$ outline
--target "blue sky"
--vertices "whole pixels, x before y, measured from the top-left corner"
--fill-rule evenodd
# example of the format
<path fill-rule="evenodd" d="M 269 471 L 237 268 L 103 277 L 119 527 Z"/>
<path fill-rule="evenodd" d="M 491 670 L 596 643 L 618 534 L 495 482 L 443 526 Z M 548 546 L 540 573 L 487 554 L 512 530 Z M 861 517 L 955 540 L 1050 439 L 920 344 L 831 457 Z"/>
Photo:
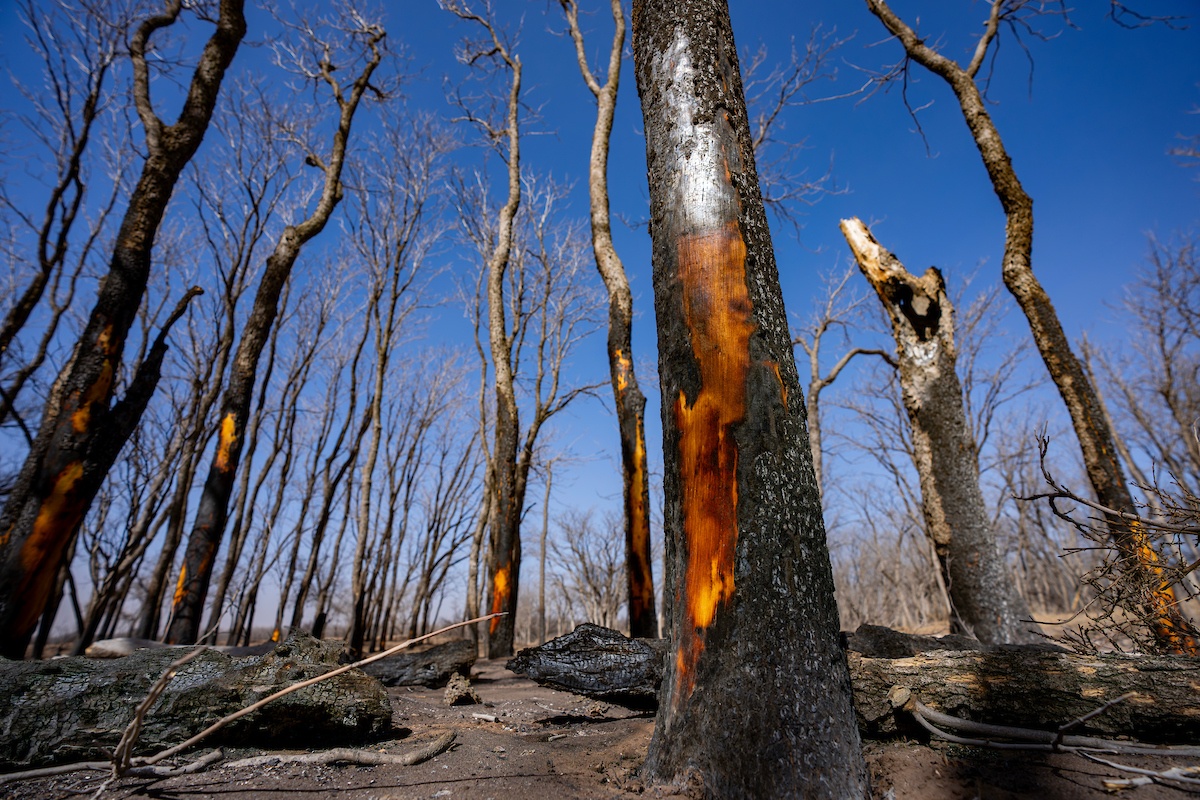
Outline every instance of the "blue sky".
<path fill-rule="evenodd" d="M 1034 267 L 1073 338 L 1086 331 L 1103 342 L 1110 333 L 1113 306 L 1144 255 L 1149 232 L 1164 238 L 1196 228 L 1200 206 L 1200 175 L 1167 155 L 1179 136 L 1200 134 L 1200 18 L 1183 21 L 1184 31 L 1161 25 L 1129 30 L 1104 18 L 1105 4 L 1093 3 L 1071 15 L 1073 29 L 1047 19 L 1048 42 L 1025 36 L 1033 66 L 1011 37 L 1004 39 L 990 93 L 992 113 L 1036 210 Z M 981 284 L 998 281 L 1005 220 L 948 86 L 915 66 L 910 76 L 909 99 L 918 108 L 923 140 L 904 105 L 898 84 L 873 96 L 823 102 L 789 111 L 782 136 L 807 142 L 799 161 L 817 176 L 832 164 L 832 179 L 845 193 L 827 196 L 805 212 L 799 243 L 787 226 L 772 224 L 778 264 L 789 314 L 804 316 L 819 288 L 819 274 L 844 267 L 849 257 L 837 221 L 852 214 L 874 223 L 873 231 L 915 272 L 936 264 L 953 280 L 974 273 Z M 576 209 L 587 211 L 582 179 L 594 111 L 574 65 L 569 41 L 551 34 L 563 30 L 557 4 L 508 2 L 501 9 L 525 8 L 520 47 L 530 103 L 540 107 L 540 117 L 526 128 L 549 133 L 526 139 L 525 164 L 578 179 Z M 813 96 L 836 96 L 861 87 L 867 73 L 899 61 L 901 50 L 861 2 L 731 3 L 734 33 L 741 52 L 766 44 L 774 59 L 785 59 L 792 39 L 801 47 L 816 24 L 851 40 L 832 56 L 838 80 L 813 87 Z M 645 217 L 644 143 L 631 61 L 625 60 L 610 170 L 614 212 L 637 220 Z M 947 55 L 966 60 L 986 16 L 986 4 L 894 2 L 893 8 Z M 615 480 L 615 434 L 586 423 L 560 432 L 581 454 L 606 453 L 596 468 L 582 467 L 568 497 L 578 504 L 611 502 L 620 487 Z M 644 230 L 616 226 L 617 245 L 633 283 L 638 311 L 634 343 L 640 360 L 654 359 L 653 309 L 650 288 L 649 241 Z M 410 40 L 416 61 L 430 64 L 430 78 L 446 72 L 444 53 L 463 29 L 429 3 L 416 6 L 410 19 L 421 40 Z M 606 4 L 593 3 L 587 20 L 589 55 L 598 64 L 611 37 Z M 659 443 L 658 398 L 650 385 L 647 418 L 651 453 Z M 1163 15 L 1196 13 L 1194 2 L 1161 2 L 1141 10 Z M 1013 316 L 1007 327 L 1014 335 L 1025 335 L 1024 321 Z"/>
<path fill-rule="evenodd" d="M 1148 13 L 1193 16 L 1182 30 L 1156 25 L 1130 30 L 1104 19 L 1107 3 L 1092 2 L 1072 14 L 1073 28 L 1047 19 L 1048 41 L 1025 37 L 1032 63 L 1010 37 L 1004 40 L 990 94 L 993 115 L 1036 210 L 1034 267 L 1073 338 L 1086 331 L 1103 341 L 1112 335 L 1113 306 L 1145 253 L 1148 232 L 1164 238 L 1196 228 L 1200 206 L 1200 170 L 1182 168 L 1167 153 L 1181 135 L 1200 135 L 1200 7 L 1192 0 L 1161 0 L 1141 7 Z M 819 274 L 844 267 L 848 257 L 837 220 L 853 214 L 873 223 L 876 236 L 915 272 L 936 264 L 954 280 L 977 270 L 980 283 L 997 281 L 1003 241 L 1003 217 L 949 88 L 914 66 L 908 92 L 926 138 L 918 135 L 897 87 L 876 93 L 790 109 L 781 138 L 807 142 L 798 162 L 818 176 L 831 166 L 833 183 L 842 190 L 806 210 L 800 242 L 786 226 L 773 225 L 783 291 L 790 314 L 803 317 L 819 289 Z M 516 50 L 525 64 L 525 100 L 538 114 L 525 117 L 524 166 L 576 182 L 571 212 L 587 217 L 585 173 L 595 106 L 580 77 L 557 2 L 495 0 L 501 21 L 521 30 Z M 801 48 L 816 24 L 850 40 L 831 57 L 838 79 L 812 87 L 813 96 L 836 96 L 860 87 L 870 72 L 899 61 L 901 52 L 862 2 L 761 0 L 732 3 L 733 28 L 741 52 L 766 44 L 774 61 L 786 58 L 792 38 Z M 387 0 L 389 39 L 405 47 L 419 76 L 408 84 L 409 105 L 450 115 L 442 81 L 460 82 L 464 72 L 451 53 L 468 28 L 430 0 Z M 599 405 L 581 405 L 554 426 L 556 437 L 590 460 L 557 479 L 557 506 L 616 506 L 620 489 L 615 422 Z M 631 220 L 644 219 L 648 209 L 640 112 L 630 58 L 625 60 L 610 164 L 613 213 Z M 644 229 L 616 224 L 616 244 L 630 275 L 636 298 L 635 349 L 646 394 L 649 449 L 655 464 L 661 464 L 658 392 L 646 369 L 655 359 L 648 237 Z M 986 16 L 986 3 L 894 1 L 893 8 L 950 57 L 966 59 Z M 611 36 L 607 2 L 581 0 L 592 63 L 604 63 Z M 12 2 L 0 7 L 0 63 L 20 74 L 28 65 L 19 58 L 21 29 Z M 575 363 L 581 380 L 606 379 L 602 336 L 595 336 Z M 467 341 L 466 320 L 453 308 L 443 308 L 429 338 Z M 234 69 L 252 70 L 262 63 L 262 49 L 245 48 Z M 267 16 L 253 11 L 248 42 L 263 42 Z M 1015 335 L 1025 334 L 1024 321 L 1013 318 L 1007 328 Z M 7 101 L 14 91 L 7 82 L 0 89 Z"/>

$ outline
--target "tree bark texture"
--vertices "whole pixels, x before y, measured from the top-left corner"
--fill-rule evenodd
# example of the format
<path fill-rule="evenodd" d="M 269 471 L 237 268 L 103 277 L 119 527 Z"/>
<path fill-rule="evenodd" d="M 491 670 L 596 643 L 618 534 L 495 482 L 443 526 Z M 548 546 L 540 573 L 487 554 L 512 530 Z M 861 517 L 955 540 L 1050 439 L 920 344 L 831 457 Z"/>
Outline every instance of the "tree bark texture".
<path fill-rule="evenodd" d="M 129 42 L 134 67 L 135 103 L 145 131 L 147 156 L 116 237 L 109 271 L 100 283 L 97 299 L 63 378 L 62 402 L 45 410 L 40 430 L 0 516 L 0 655 L 21 658 L 70 544 L 124 441 L 139 421 L 145 402 L 112 403 L 114 383 L 120 370 L 124 346 L 148 283 L 154 239 L 178 178 L 198 148 L 208 127 L 224 75 L 246 31 L 242 0 L 221 0 L 215 28 L 204 48 L 176 123 L 166 126 L 152 108 L 145 52 L 154 33 L 175 23 L 184 3 L 175 0 L 159 15 L 143 20 Z M 139 389 L 148 401 L 157 381 L 156 368 L 150 369 Z"/>
<path fill-rule="evenodd" d="M 334 79 L 328 53 L 321 65 L 324 79 L 329 83 L 338 102 L 340 112 L 328 166 L 323 164 L 324 180 L 320 197 L 313 212 L 300 223 L 286 227 L 269 257 L 235 355 L 218 422 L 217 443 L 188 540 L 173 599 L 171 621 L 165 638 L 168 643 L 191 643 L 197 640 L 215 558 L 225 531 L 229 503 L 237 475 L 256 383 L 259 360 L 275 321 L 280 296 L 304 245 L 319 234 L 324 228 L 343 195 L 341 179 L 353 118 L 371 76 L 383 57 L 378 45 L 384 37 L 383 29 L 373 28 L 368 43 L 371 55 L 345 97 Z"/>
<path fill-rule="evenodd" d="M 950 599 L 952 630 L 971 633 L 987 644 L 1033 642 L 1039 640 L 1028 608 L 1016 588 L 1001 556 L 980 487 L 978 451 L 966 417 L 960 381 L 957 374 L 954 335 L 954 309 L 946 293 L 943 275 L 932 266 L 919 278 L 909 273 L 894 255 L 882 247 L 858 218 L 841 221 L 841 229 L 863 274 L 876 293 L 892 323 L 903 402 L 912 431 L 913 457 L 920 481 L 925 529 L 934 547 Z"/>
<path fill-rule="evenodd" d="M 674 781 L 698 771 L 708 794 L 717 797 L 864 797 L 867 781 L 851 702 L 849 677 L 838 638 L 838 621 L 828 550 L 805 427 L 804 410 L 754 157 L 727 5 L 721 0 L 640 0 L 633 9 L 634 58 L 646 132 L 664 436 L 665 531 L 674 544 L 672 647 L 646 767 L 651 780 Z"/>
<path fill-rule="evenodd" d="M 601 86 L 588 66 L 574 0 L 561 0 L 569 21 L 581 72 L 598 105 L 589 163 L 590 222 L 596 264 L 609 296 L 609 313 L 607 349 L 622 454 L 625 537 L 629 627 L 633 637 L 658 637 L 658 626 L 652 570 L 648 470 L 644 428 L 645 398 L 638 385 L 632 353 L 633 302 L 628 277 L 612 241 L 607 172 L 610 138 L 616 106 L 625 33 L 625 19 L 620 0 L 611 0 L 614 31 L 605 83 Z"/>
<path fill-rule="evenodd" d="M 529 677 L 543 684 L 631 707 L 655 708 L 669 649 L 669 640 L 625 637 L 617 631 L 584 622 L 573 631 L 536 647 L 522 650 L 505 664 L 509 670 Z"/>
<path fill-rule="evenodd" d="M 865 625 L 847 636 L 847 655 L 858 727 L 863 737 L 880 738 L 917 733 L 916 723 L 900 710 L 906 697 L 914 697 L 935 710 L 977 722 L 1052 731 L 1131 691 L 1135 695 L 1069 729 L 1071 734 L 1133 738 L 1156 743 L 1194 743 L 1200 734 L 1200 698 L 1196 695 L 1194 666 L 1190 659 L 1168 656 L 1076 655 L 1047 645 L 986 647 L 964 636 L 931 637 L 905 634 L 878 626 Z M 637 708 L 652 702 L 671 654 L 666 641 L 629 640 L 615 631 L 583 624 L 572 633 L 520 653 L 508 667 L 548 686 Z"/>
<path fill-rule="evenodd" d="M 1081 450 L 1088 477 L 1100 505 L 1127 514 L 1136 510 L 1120 461 L 1112 432 L 1093 385 L 1073 351 L 1051 301 L 1032 270 L 1034 217 L 1032 198 L 1025 192 L 975 79 L 999 28 L 998 23 L 1006 2 L 993 0 L 989 22 L 966 69 L 931 47 L 882 0 L 867 0 L 868 8 L 902 44 L 908 57 L 944 80 L 953 91 L 1006 217 L 1002 274 L 1004 282 L 1028 319 L 1035 343 L 1069 413 Z M 1108 517 L 1111 535 L 1141 596 L 1138 602 L 1152 623 L 1155 638 L 1165 652 L 1198 654 L 1198 632 L 1180 611 L 1172 586 L 1163 584 L 1160 558 L 1143 526 L 1126 523 L 1119 515 Z"/>

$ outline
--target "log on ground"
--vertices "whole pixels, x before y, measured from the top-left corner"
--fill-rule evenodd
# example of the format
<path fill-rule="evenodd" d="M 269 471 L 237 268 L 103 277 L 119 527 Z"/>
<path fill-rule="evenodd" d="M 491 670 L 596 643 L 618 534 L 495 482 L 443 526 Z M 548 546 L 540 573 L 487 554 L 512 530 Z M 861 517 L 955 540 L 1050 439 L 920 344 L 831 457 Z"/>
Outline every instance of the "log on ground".
<path fill-rule="evenodd" d="M 108 757 L 138 706 L 164 671 L 181 654 L 177 648 L 139 650 L 128 657 L 103 660 L 78 657 L 41 661 L 0 661 L 0 769 L 24 768 Z M 134 753 L 154 752 L 186 740 L 219 719 L 288 686 L 337 668 L 342 645 L 322 642 L 304 634 L 294 634 L 261 657 L 238 658 L 210 650 L 182 666 L 147 715 Z M 392 709 L 385 690 L 378 680 L 353 670 L 286 696 L 227 726 L 212 737 L 212 743 L 242 744 L 260 747 L 324 747 L 361 742 L 384 736 L 391 730 Z"/>
<path fill-rule="evenodd" d="M 1079 655 L 1046 645 L 987 647 L 965 637 L 932 637 L 908 635 L 875 626 L 864 626 L 846 637 L 857 719 L 863 736 L 877 739 L 917 731 L 914 723 L 888 700 L 893 687 L 903 687 L 928 707 L 968 720 L 1052 731 L 1129 692 L 1132 696 L 1069 730 L 1073 735 L 1130 736 L 1152 743 L 1196 742 L 1200 737 L 1200 661 L 1180 656 Z M 588 625 L 538 648 L 523 650 L 508 667 L 546 685 L 619 703 L 621 697 L 638 697 L 643 707 L 661 679 L 665 647 L 649 640 L 630 640 L 616 632 Z"/>
<path fill-rule="evenodd" d="M 452 675 L 457 674 L 468 677 L 472 666 L 477 658 L 477 645 L 469 640 L 461 639 L 436 645 L 424 651 L 415 653 L 403 652 L 367 665 L 363 671 L 379 679 L 387 686 L 421 686 L 436 688 L 446 685 Z"/>

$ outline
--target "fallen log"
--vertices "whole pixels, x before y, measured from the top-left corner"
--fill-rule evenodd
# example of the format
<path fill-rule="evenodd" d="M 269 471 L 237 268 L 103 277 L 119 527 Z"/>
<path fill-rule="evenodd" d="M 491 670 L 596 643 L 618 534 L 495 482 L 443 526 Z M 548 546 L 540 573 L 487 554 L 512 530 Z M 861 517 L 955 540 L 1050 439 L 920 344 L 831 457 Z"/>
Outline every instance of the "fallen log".
<path fill-rule="evenodd" d="M 666 654 L 666 640 L 631 639 L 616 631 L 588 623 L 576 627 L 574 631 L 537 647 L 521 650 L 506 664 L 507 668 L 519 674 L 524 674 L 540 683 L 595 698 L 637 708 L 656 707 L 658 687 L 662 680 Z"/>
<path fill-rule="evenodd" d="M 883 738 L 917 731 L 896 698 L 913 696 L 926 706 L 964 719 L 1011 726 L 1054 730 L 1127 693 L 1132 695 L 1098 715 L 1071 727 L 1070 733 L 1098 736 L 1130 736 L 1146 741 L 1166 743 L 1200 741 L 1200 660 L 1177 656 L 1079 655 L 1044 645 L 989 647 L 961 637 L 919 637 L 867 625 L 845 638 L 860 732 L 867 738 Z M 661 677 L 666 647 L 644 640 L 629 640 L 617 632 L 585 624 L 572 633 L 539 647 L 520 651 L 508 667 L 545 685 L 615 702 L 635 696 L 643 706 L 653 697 Z"/>
<path fill-rule="evenodd" d="M 436 688 L 446 685 L 452 675 L 458 674 L 469 678 L 470 669 L 477 659 L 477 647 L 475 643 L 463 638 L 437 645 L 418 653 L 403 652 L 368 665 L 363 669 L 366 673 L 381 680 L 386 686 L 421 686 Z"/>
<path fill-rule="evenodd" d="M 107 757 L 120 738 L 135 709 L 169 664 L 180 655 L 175 648 L 139 650 L 124 658 L 102 660 L 74 657 L 43 661 L 0 661 L 0 768 L 28 767 Z M 220 719 L 286 687 L 337 668 L 341 645 L 317 640 L 305 634 L 294 634 L 261 657 L 239 658 L 209 650 L 181 667 L 145 718 L 135 753 L 149 753 L 185 740 Z M 289 695 L 221 729 L 213 738 L 215 742 L 269 747 L 350 745 L 382 736 L 391 730 L 392 706 L 381 683 L 356 669 Z"/>

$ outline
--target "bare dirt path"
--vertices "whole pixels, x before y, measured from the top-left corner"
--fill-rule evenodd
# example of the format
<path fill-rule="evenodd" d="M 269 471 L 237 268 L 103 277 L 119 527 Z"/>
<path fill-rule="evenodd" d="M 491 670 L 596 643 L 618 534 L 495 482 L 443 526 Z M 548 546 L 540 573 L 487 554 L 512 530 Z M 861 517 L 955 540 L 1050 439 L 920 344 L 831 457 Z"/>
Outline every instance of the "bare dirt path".
<path fill-rule="evenodd" d="M 450 750 L 425 763 L 409 767 L 314 766 L 289 764 L 249 769 L 216 766 L 198 774 L 158 780 L 125 778 L 105 791 L 105 798 L 147 797 L 162 800 L 333 798 L 340 800 L 407 800 L 426 797 L 453 800 L 570 800 L 574 798 L 685 797 L 694 794 L 682 789 L 644 786 L 638 774 L 653 728 L 653 716 L 541 687 L 506 670 L 500 661 L 477 662 L 471 681 L 485 704 L 446 707 L 441 689 L 390 689 L 398 738 L 373 747 L 403 754 L 451 729 L 457 737 Z M 867 757 L 877 798 L 896 800 L 1013 800 L 1020 797 L 1044 800 L 1106 797 L 1101 781 L 1106 777 L 1131 777 L 1071 755 L 1035 755 L 912 742 L 867 743 Z M 100 784 L 97 774 L 76 774 L 0 787 L 0 799 L 78 798 Z M 1135 800 L 1184 797 L 1182 792 L 1162 786 L 1144 786 L 1122 793 Z M 1113 758 L 1121 762 L 1159 769 L 1178 765 L 1159 760 Z M 230 759 L 255 753 L 230 751 Z"/>

